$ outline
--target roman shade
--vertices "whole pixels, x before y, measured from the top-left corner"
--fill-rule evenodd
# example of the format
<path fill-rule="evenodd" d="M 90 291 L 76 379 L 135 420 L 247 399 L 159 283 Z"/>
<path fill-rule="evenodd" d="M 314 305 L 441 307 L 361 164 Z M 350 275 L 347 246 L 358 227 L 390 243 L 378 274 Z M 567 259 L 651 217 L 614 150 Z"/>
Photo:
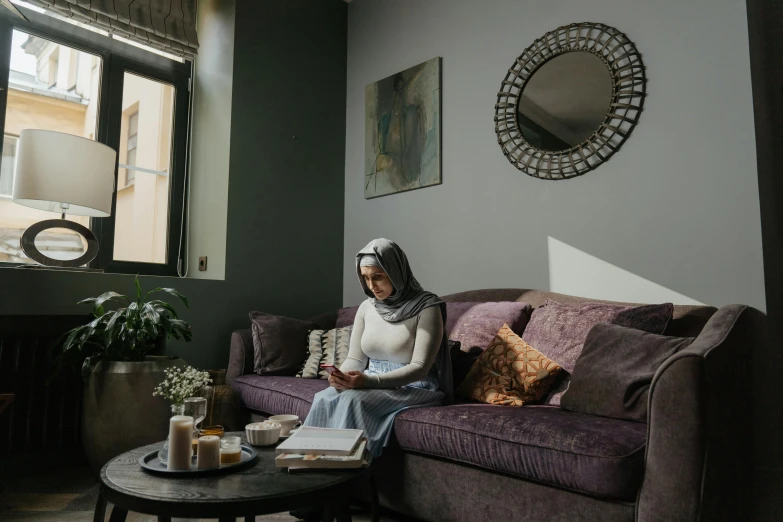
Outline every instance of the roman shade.
<path fill-rule="evenodd" d="M 59 15 L 71 18 L 98 28 L 172 54 L 192 59 L 197 54 L 198 44 L 196 29 L 196 18 L 197 0 L 25 0 L 29 3 L 41 7 Z"/>

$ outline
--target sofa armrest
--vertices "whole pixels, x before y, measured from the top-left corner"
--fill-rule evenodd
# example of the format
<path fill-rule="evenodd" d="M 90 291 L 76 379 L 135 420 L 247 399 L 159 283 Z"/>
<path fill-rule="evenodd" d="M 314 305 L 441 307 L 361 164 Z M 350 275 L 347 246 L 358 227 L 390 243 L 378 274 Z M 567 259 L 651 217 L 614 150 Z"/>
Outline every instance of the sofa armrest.
<path fill-rule="evenodd" d="M 742 486 L 750 481 L 752 450 L 751 412 L 752 400 L 750 365 L 753 345 L 757 342 L 763 328 L 763 314 L 745 306 L 733 305 L 721 308 L 711 317 L 698 337 L 688 348 L 672 356 L 657 371 L 651 384 L 648 401 L 648 427 L 644 478 L 639 493 L 636 510 L 636 521 L 688 521 L 720 519 L 743 519 L 741 515 L 734 518 L 729 513 L 742 512 L 747 493 Z"/>
<path fill-rule="evenodd" d="M 252 373 L 254 366 L 254 350 L 251 329 L 238 330 L 233 332 L 231 337 L 229 362 L 226 374 L 226 383 L 229 384 L 236 378 L 243 375 Z"/>

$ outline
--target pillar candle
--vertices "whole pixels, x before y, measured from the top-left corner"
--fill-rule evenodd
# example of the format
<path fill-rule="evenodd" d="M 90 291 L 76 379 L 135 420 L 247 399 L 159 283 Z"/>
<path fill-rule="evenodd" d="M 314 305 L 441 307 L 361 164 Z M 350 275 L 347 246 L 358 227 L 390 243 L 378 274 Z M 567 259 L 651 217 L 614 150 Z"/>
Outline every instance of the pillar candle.
<path fill-rule="evenodd" d="M 191 462 L 192 452 L 193 417 L 189 416 L 176 415 L 170 418 L 169 442 L 169 449 L 167 467 L 171 470 L 189 470 Z"/>
<path fill-rule="evenodd" d="M 212 435 L 210 436 L 203 436 L 198 439 L 197 464 L 198 469 L 203 469 L 218 468 L 220 465 L 220 437 Z"/>

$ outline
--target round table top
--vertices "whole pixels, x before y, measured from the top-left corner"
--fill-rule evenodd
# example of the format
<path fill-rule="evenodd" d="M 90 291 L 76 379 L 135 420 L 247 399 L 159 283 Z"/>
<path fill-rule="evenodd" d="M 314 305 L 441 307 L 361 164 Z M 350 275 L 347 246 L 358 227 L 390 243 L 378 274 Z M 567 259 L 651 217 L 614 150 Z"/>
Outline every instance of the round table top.
<path fill-rule="evenodd" d="M 191 477 L 168 477 L 151 473 L 142 469 L 139 463 L 141 457 L 162 447 L 163 441 L 135 449 L 116 457 L 106 464 L 101 471 L 102 492 L 107 500 L 126 509 L 156 514 L 169 513 L 173 516 L 195 516 L 188 513 L 209 517 L 210 506 L 219 506 L 219 516 L 227 515 L 226 508 L 233 505 L 238 516 L 252 513 L 259 514 L 295 508 L 324 500 L 335 494 L 369 471 L 367 468 L 344 470 L 310 471 L 291 473 L 275 466 L 275 446 L 265 447 L 254 447 L 258 455 L 256 461 L 236 471 L 223 474 Z M 230 435 L 238 435 L 246 443 L 244 432 L 231 432 Z"/>

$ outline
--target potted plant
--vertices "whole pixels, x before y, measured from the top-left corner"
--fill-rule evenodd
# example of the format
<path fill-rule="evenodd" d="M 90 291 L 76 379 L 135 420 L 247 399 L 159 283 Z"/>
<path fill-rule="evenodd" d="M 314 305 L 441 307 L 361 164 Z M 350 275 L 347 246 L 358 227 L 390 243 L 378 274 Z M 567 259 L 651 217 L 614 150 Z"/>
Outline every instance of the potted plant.
<path fill-rule="evenodd" d="M 144 293 L 136 276 L 135 281 L 136 297 L 132 299 L 116 292 L 107 292 L 98 297 L 86 299 L 78 304 L 92 304 L 95 319 L 66 333 L 59 347 L 58 368 L 65 362 L 80 368 L 85 382 L 81 429 L 84 448 L 92 469 L 96 472 L 111 458 L 130 449 L 166 439 L 170 414 L 166 403 L 152 396 L 155 387 L 162 381 L 166 368 L 185 366 L 185 362 L 179 358 L 149 355 L 162 346 L 168 338 L 192 340 L 191 327 L 186 321 L 179 319 L 175 308 L 167 302 L 149 297 L 161 292 L 175 296 L 189 309 L 187 298 L 172 288 L 157 288 Z M 105 308 L 110 304 L 119 305 L 111 311 Z"/>

